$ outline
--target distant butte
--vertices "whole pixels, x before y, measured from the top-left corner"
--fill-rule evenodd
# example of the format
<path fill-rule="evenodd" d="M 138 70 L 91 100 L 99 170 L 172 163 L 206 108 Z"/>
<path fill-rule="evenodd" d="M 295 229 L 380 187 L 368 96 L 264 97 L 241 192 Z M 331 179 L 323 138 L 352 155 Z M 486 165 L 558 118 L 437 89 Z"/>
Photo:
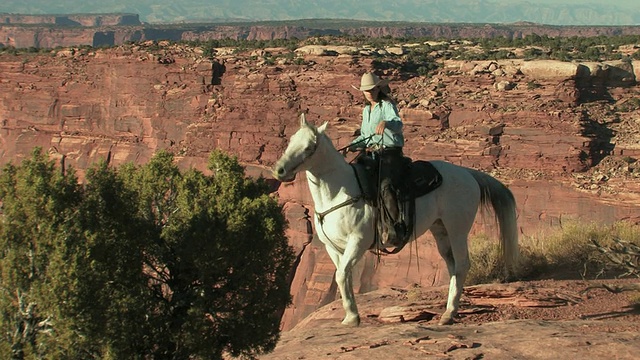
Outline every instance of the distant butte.
<path fill-rule="evenodd" d="M 369 37 L 387 37 L 400 38 L 415 37 L 441 39 L 482 38 L 504 37 L 508 39 L 519 38 L 534 34 L 552 37 L 581 37 L 627 35 L 640 35 L 640 26 L 558 26 L 542 25 L 529 22 L 520 22 L 508 24 L 455 24 L 403 23 L 321 20 L 276 21 L 248 23 L 226 22 L 228 23 L 145 24 L 141 23 L 137 14 L 116 14 L 29 15 L 19 14 L 0 14 L 0 39 L 4 39 L 0 46 L 11 46 L 17 48 L 50 48 L 86 45 L 95 47 L 121 45 L 130 42 L 153 40 L 188 41 L 220 39 L 248 40 L 303 39 L 314 36 L 335 35 L 359 35 Z"/>

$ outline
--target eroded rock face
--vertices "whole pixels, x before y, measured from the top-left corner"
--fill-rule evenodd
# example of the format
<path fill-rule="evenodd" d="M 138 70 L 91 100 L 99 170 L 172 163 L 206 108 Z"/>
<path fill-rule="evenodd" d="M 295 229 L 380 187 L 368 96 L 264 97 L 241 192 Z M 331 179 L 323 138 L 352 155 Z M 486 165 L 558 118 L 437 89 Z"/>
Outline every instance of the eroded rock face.
<path fill-rule="evenodd" d="M 527 23 L 494 25 L 488 24 L 445 25 L 441 24 L 432 24 L 408 26 L 349 26 L 328 28 L 311 24 L 305 26 L 283 25 L 235 25 L 203 24 L 193 25 L 185 24 L 168 28 L 164 26 L 141 25 L 138 14 L 62 15 L 30 15 L 0 14 L 0 45 L 22 48 L 54 48 L 60 46 L 73 46 L 88 45 L 96 47 L 120 45 L 130 42 L 151 40 L 200 41 L 228 39 L 245 40 L 303 39 L 314 36 L 347 36 L 411 38 L 457 39 L 488 38 L 503 37 L 509 39 L 523 38 L 530 35 L 554 37 L 585 37 L 631 35 L 640 35 L 640 26 L 547 26 Z M 389 51 L 402 53 L 402 49 L 394 48 Z M 65 25 L 70 27 L 54 27 L 50 25 Z"/>
<path fill-rule="evenodd" d="M 38 15 L 16 14 L 0 13 L 0 24 L 40 25 L 45 24 L 63 26 L 81 26 L 86 27 L 109 26 L 118 26 L 141 25 L 138 14 L 124 14 L 120 13 L 108 14 L 84 15 L 79 14 L 59 15 Z"/>
<path fill-rule="evenodd" d="M 440 159 L 489 172 L 510 186 L 516 196 L 521 235 L 530 236 L 571 219 L 607 222 L 623 219 L 640 222 L 638 170 L 627 160 L 640 157 L 640 111 L 631 105 L 640 91 L 634 81 L 612 83 L 602 71 L 603 67 L 619 81 L 615 64 L 581 65 L 509 61 L 495 62 L 446 62 L 439 73 L 431 77 L 409 76 L 392 67 L 377 71 L 371 58 L 352 54 L 306 55 L 298 66 L 283 56 L 271 64 L 255 54 L 236 54 L 220 51 L 216 59 L 204 59 L 200 49 L 166 44 L 146 48 L 145 44 L 100 50 L 67 49 L 47 55 L 0 55 L 0 162 L 19 161 L 29 155 L 33 147 L 38 145 L 59 159 L 64 166 L 74 166 L 82 179 L 83 169 L 102 158 L 117 166 L 127 162 L 144 163 L 159 149 L 174 151 L 181 166 L 204 170 L 210 150 L 222 149 L 238 156 L 250 175 L 266 174 L 285 148 L 288 138 L 298 129 L 298 114 L 306 111 L 308 120 L 317 124 L 329 121 L 328 133 L 337 148 L 347 145 L 359 127 L 363 98 L 354 88 L 363 72 L 374 70 L 389 79 L 405 125 L 406 154 L 414 159 Z M 301 258 L 292 283 L 293 304 L 283 316 L 283 329 L 288 329 L 318 307 L 333 301 L 338 296 L 333 277 L 335 269 L 321 245 L 314 239 L 312 226 L 313 206 L 303 175 L 292 183 L 279 185 L 277 192 L 290 222 L 289 237 Z M 357 267 L 354 282 L 357 293 L 393 286 L 402 287 L 415 283 L 425 286 L 445 284 L 447 272 L 428 234 L 399 254 L 380 258 L 368 253 Z M 494 231 L 480 216 L 474 233 Z M 633 62 L 623 73 L 637 73 L 637 62 Z M 614 166 L 603 159 L 627 159 Z M 579 66 L 595 69 L 586 75 Z M 271 53 L 283 53 L 283 49 L 265 49 Z M 510 87 L 495 86 L 506 81 Z"/>

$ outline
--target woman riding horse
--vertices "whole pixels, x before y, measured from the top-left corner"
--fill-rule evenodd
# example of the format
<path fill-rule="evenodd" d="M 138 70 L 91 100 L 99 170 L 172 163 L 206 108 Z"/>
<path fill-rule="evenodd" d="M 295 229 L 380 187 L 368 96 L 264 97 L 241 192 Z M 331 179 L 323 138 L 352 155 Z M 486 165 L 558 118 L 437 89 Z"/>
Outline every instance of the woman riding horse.
<path fill-rule="evenodd" d="M 352 284 L 352 271 L 357 262 L 373 244 L 376 212 L 372 205 L 364 201 L 360 184 L 352 167 L 336 149 L 326 133 L 327 122 L 318 127 L 308 124 L 303 113 L 300 117 L 300 128 L 291 138 L 286 150 L 273 168 L 272 176 L 281 181 L 292 181 L 298 172 L 305 171 L 315 210 L 314 223 L 317 236 L 323 243 L 336 268 L 335 278 L 341 294 L 345 316 L 342 323 L 348 325 L 358 325 L 360 320 Z M 452 324 L 457 313 L 465 279 L 470 267 L 467 241 L 479 207 L 486 206 L 492 208 L 500 230 L 500 244 L 507 271 L 515 268 L 518 255 L 516 212 L 515 200 L 510 190 L 496 179 L 482 172 L 443 161 L 431 161 L 442 177 L 442 185 L 415 200 L 416 227 L 409 240 L 414 240 L 429 230 L 435 239 L 438 250 L 446 263 L 450 278 L 447 306 L 440 319 L 439 324 Z"/>
<path fill-rule="evenodd" d="M 383 212 L 384 228 L 381 235 L 383 243 L 399 247 L 403 245 L 407 225 L 401 219 L 396 193 L 400 190 L 404 172 L 404 158 L 402 149 L 404 145 L 403 125 L 395 103 L 389 95 L 388 81 L 383 79 L 372 73 L 364 73 L 359 88 L 352 85 L 353 88 L 362 92 L 366 102 L 362 115 L 362 121 L 360 129 L 360 135 L 352 141 L 346 150 L 355 151 L 370 150 L 378 164 L 379 190 Z"/>

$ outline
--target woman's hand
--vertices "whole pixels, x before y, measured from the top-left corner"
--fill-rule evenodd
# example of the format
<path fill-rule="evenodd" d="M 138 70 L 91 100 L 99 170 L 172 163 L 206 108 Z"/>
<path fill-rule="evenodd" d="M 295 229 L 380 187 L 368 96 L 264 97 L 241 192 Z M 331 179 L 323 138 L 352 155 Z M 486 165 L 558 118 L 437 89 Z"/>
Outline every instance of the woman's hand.
<path fill-rule="evenodd" d="M 386 127 L 386 121 L 382 121 L 377 125 L 376 129 L 376 133 L 377 135 L 381 135 L 383 134 Z"/>

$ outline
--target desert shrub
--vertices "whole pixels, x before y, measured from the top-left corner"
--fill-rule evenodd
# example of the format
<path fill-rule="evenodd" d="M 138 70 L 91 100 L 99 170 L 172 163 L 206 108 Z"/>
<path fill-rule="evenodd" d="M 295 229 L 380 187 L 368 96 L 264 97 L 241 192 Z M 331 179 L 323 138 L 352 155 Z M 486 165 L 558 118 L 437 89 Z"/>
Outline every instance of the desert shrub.
<path fill-rule="evenodd" d="M 630 299 L 631 305 L 636 311 L 640 311 L 640 292 L 637 292 L 633 295 L 632 295 Z"/>
<path fill-rule="evenodd" d="M 506 281 L 508 276 L 505 271 L 505 265 L 500 253 L 500 249 L 497 243 L 483 234 L 471 239 L 469 246 L 469 253 L 471 264 L 471 268 L 466 280 L 466 285 L 471 285 L 483 283 L 500 282 Z"/>
<path fill-rule="evenodd" d="M 504 264 L 500 257 L 499 245 L 495 240 L 483 234 L 473 237 L 470 241 L 469 248 L 471 263 L 471 268 L 465 284 L 470 285 L 482 283 L 498 282 L 515 279 L 526 280 L 548 277 L 591 278 L 606 276 L 615 276 L 623 273 L 623 269 L 610 262 L 593 244 L 594 239 L 601 246 L 611 246 L 615 243 L 615 239 L 621 239 L 640 246 L 640 226 L 624 221 L 608 225 L 590 223 L 570 222 L 557 229 L 520 239 L 520 259 L 518 267 L 508 274 L 504 270 Z"/>
<path fill-rule="evenodd" d="M 267 65 L 271 66 L 275 64 L 275 58 L 272 56 L 265 56 L 263 59 L 264 63 Z"/>
<path fill-rule="evenodd" d="M 542 58 L 547 55 L 542 51 L 544 50 L 537 48 L 526 48 L 524 52 L 524 58 L 527 60 L 531 60 L 535 59 Z"/>
<path fill-rule="evenodd" d="M 615 106 L 616 111 L 621 112 L 631 112 L 640 109 L 640 99 L 638 98 L 630 98 L 629 100 L 621 104 Z"/>
<path fill-rule="evenodd" d="M 608 225 L 603 225 L 594 223 L 584 224 L 576 222 L 570 222 L 558 231 L 548 237 L 541 244 L 540 252 L 545 254 L 551 266 L 577 272 L 580 271 L 580 275 L 584 277 L 596 277 L 601 276 L 609 270 L 612 270 L 608 260 L 593 245 L 593 240 L 604 246 L 610 246 L 614 244 L 614 239 L 624 239 L 636 244 L 640 244 L 640 228 L 636 225 L 623 221 Z"/>
<path fill-rule="evenodd" d="M 471 239 L 469 246 L 469 252 L 471 264 L 471 268 L 466 280 L 467 285 L 486 283 L 502 282 L 519 279 L 524 279 L 536 277 L 548 267 L 548 260 L 541 254 L 525 244 L 520 244 L 519 262 L 517 267 L 509 272 L 506 271 L 504 262 L 501 256 L 501 250 L 498 243 L 494 239 L 482 234 Z"/>
<path fill-rule="evenodd" d="M 529 90 L 533 90 L 541 87 L 542 86 L 535 81 L 536 80 L 532 80 L 527 82 L 527 89 Z"/>
<path fill-rule="evenodd" d="M 306 60 L 305 62 L 304 57 L 295 57 L 293 61 L 294 64 L 297 65 L 304 65 L 306 64 Z"/>

